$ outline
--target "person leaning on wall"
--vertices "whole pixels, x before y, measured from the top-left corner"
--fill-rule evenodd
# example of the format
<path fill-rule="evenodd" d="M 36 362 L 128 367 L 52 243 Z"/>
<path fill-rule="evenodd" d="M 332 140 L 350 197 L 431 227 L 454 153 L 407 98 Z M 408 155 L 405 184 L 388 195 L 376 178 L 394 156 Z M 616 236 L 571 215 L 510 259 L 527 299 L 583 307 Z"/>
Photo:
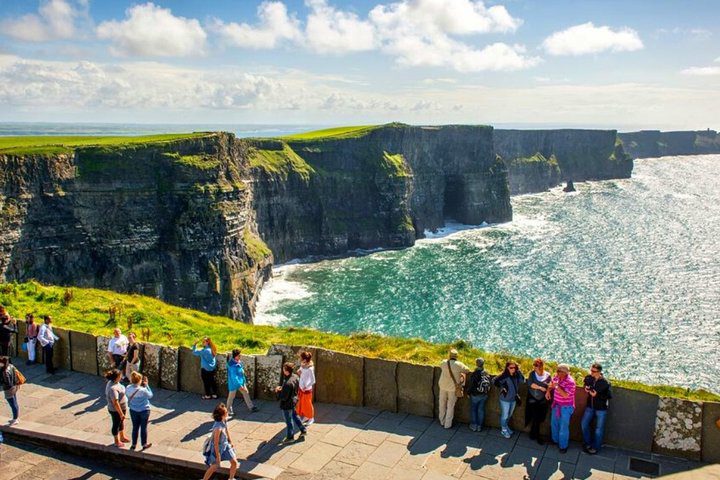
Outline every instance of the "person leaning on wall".
<path fill-rule="evenodd" d="M 441 374 L 438 382 L 439 394 L 439 422 L 444 428 L 449 429 L 452 427 L 455 405 L 458 399 L 464 395 L 464 387 L 465 377 L 470 371 L 468 367 L 458 360 L 458 351 L 452 348 L 449 353 L 449 358 L 444 360 L 440 364 Z"/>

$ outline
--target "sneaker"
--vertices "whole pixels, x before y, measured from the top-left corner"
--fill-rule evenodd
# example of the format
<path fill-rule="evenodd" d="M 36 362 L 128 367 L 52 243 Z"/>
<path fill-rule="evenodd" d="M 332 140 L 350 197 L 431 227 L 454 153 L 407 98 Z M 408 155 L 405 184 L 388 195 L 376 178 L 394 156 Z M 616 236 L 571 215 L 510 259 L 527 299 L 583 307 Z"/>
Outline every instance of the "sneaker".
<path fill-rule="evenodd" d="M 134 451 L 136 448 L 136 446 L 134 445 L 132 445 L 128 448 L 132 451 Z"/>
<path fill-rule="evenodd" d="M 475 424 L 471 424 L 470 423 L 469 428 L 471 431 L 476 432 L 477 430 L 477 426 Z"/>
<path fill-rule="evenodd" d="M 298 439 L 299 442 L 301 442 L 305 440 L 306 434 L 307 433 L 306 431 L 302 431 L 299 436 Z"/>
<path fill-rule="evenodd" d="M 142 450 L 144 451 L 152 447 L 152 443 L 148 443 L 148 444 L 142 446 Z"/>
<path fill-rule="evenodd" d="M 562 454 L 566 454 L 568 450 L 568 448 L 560 448 L 559 451 Z"/>
<path fill-rule="evenodd" d="M 588 446 L 590 445 L 584 444 L 582 446 L 582 451 L 586 453 L 588 453 L 590 447 Z"/>
<path fill-rule="evenodd" d="M 284 444 L 291 443 L 295 441 L 294 437 L 286 437 L 279 443 Z"/>
<path fill-rule="evenodd" d="M 508 439 L 512 437 L 512 433 L 509 431 L 501 431 L 501 433 L 503 437 Z"/>
<path fill-rule="evenodd" d="M 598 452 L 599 451 L 592 447 L 589 447 L 586 452 L 587 453 L 591 455 L 594 455 L 598 453 Z"/>
<path fill-rule="evenodd" d="M 10 426 L 13 426 L 18 424 L 19 423 L 19 419 L 13 419 L 8 422 L 9 427 Z"/>
<path fill-rule="evenodd" d="M 315 419 L 313 418 L 311 418 L 306 421 L 308 422 L 305 422 L 305 425 L 308 426 L 312 425 L 315 421 Z"/>
<path fill-rule="evenodd" d="M 234 416 L 234 412 L 233 410 L 229 410 L 228 413 L 228 417 L 232 417 Z"/>
<path fill-rule="evenodd" d="M 254 406 L 249 410 L 253 413 L 255 413 L 259 411 L 259 408 L 256 406 Z"/>

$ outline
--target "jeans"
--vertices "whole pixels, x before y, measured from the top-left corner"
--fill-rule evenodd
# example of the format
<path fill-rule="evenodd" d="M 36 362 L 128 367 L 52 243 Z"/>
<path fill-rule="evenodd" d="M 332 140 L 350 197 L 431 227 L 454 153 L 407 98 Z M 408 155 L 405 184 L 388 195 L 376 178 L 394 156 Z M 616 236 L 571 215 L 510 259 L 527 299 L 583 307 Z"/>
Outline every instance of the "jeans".
<path fill-rule="evenodd" d="M 135 411 L 131 409 L 130 414 L 133 426 L 132 431 L 132 446 L 137 446 L 138 432 L 140 435 L 141 445 L 144 446 L 148 443 L 147 427 L 150 414 L 150 410 L 139 411 Z"/>
<path fill-rule="evenodd" d="M 516 401 L 506 401 L 500 400 L 500 408 L 501 412 L 500 417 L 501 430 L 504 432 L 511 432 L 511 431 L 508 425 L 508 421 L 512 416 L 516 405 Z"/>
<path fill-rule="evenodd" d="M 16 396 L 11 396 L 13 397 L 6 398 L 7 401 L 10 406 L 12 412 L 13 420 L 18 419 L 19 415 L 19 407 Z"/>
<path fill-rule="evenodd" d="M 581 422 L 584 442 L 584 444 L 598 451 L 601 449 L 604 433 L 605 423 L 607 414 L 607 410 L 596 410 L 589 407 L 586 408 Z M 590 427 L 594 416 L 596 420 L 594 432 Z"/>
<path fill-rule="evenodd" d="M 50 344 L 43 346 L 43 352 L 46 369 L 46 372 L 51 374 L 55 372 L 55 369 L 53 363 L 53 344 Z"/>
<path fill-rule="evenodd" d="M 471 405 L 471 424 L 476 426 L 482 428 L 484 423 L 485 413 L 485 405 L 488 397 L 487 393 L 483 395 L 470 395 Z"/>
<path fill-rule="evenodd" d="M 215 377 L 215 371 L 209 371 L 201 368 L 201 378 L 203 382 L 205 394 L 207 396 L 218 395 L 218 389 Z"/>
<path fill-rule="evenodd" d="M 294 408 L 290 410 L 282 410 L 283 414 L 287 427 L 287 438 L 294 438 L 294 430 L 293 423 L 297 426 L 300 432 L 304 434 L 306 430 L 296 412 Z"/>
<path fill-rule="evenodd" d="M 553 406 L 551 413 L 551 433 L 553 442 L 557 443 L 560 449 L 564 449 L 568 448 L 569 440 L 569 430 L 570 418 L 574 411 L 574 406 Z"/>

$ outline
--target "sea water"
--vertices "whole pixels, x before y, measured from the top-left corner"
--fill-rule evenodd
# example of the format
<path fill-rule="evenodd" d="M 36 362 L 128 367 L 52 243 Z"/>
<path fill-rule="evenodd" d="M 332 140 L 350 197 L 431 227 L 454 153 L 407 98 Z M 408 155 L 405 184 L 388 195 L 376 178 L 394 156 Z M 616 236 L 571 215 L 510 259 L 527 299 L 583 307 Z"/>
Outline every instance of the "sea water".
<path fill-rule="evenodd" d="M 575 184 L 579 191 L 568 195 L 557 189 L 545 193 L 513 197 L 513 222 L 476 228 L 452 225 L 405 250 L 377 252 L 366 256 L 280 266 L 261 295 L 257 323 L 307 326 L 326 331 L 345 333 L 363 331 L 448 343 L 460 338 L 489 351 L 544 358 L 586 367 L 595 360 L 603 363 L 609 376 L 658 384 L 670 384 L 719 391 L 720 367 L 720 155 L 637 159 L 632 179 Z"/>

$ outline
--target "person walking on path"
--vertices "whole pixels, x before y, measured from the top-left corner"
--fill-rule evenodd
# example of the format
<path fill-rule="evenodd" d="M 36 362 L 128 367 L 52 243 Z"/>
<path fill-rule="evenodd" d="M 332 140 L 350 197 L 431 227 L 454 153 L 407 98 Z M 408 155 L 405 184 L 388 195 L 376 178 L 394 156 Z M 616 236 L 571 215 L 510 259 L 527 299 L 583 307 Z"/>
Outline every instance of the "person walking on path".
<path fill-rule="evenodd" d="M 12 353 L 11 351 L 12 335 L 17 333 L 17 321 L 8 314 L 4 306 L 0 305 L 0 356 L 5 356 L 10 357 Z"/>
<path fill-rule="evenodd" d="M 314 370 L 314 365 L 312 359 L 312 353 L 307 351 L 300 352 L 300 367 L 298 371 L 299 379 L 298 402 L 296 409 L 298 415 L 303 423 L 307 426 L 314 423 L 314 409 L 312 401 L 313 394 L 313 390 L 316 380 Z"/>
<path fill-rule="evenodd" d="M 234 416 L 233 405 L 237 392 L 240 392 L 248 409 L 252 412 L 257 412 L 258 408 L 252 403 L 247 386 L 247 379 L 244 370 L 244 365 L 241 359 L 241 349 L 234 349 L 231 354 L 227 364 L 228 397 L 227 402 L 228 414 L 230 417 Z"/>
<path fill-rule="evenodd" d="M 227 425 L 228 409 L 224 404 L 220 403 L 214 410 L 212 414 L 214 422 L 210 436 L 204 447 L 205 464 L 209 466 L 202 480 L 210 480 L 223 461 L 229 461 L 231 465 L 229 471 L 229 480 L 233 480 L 238 466 L 237 458 Z"/>
<path fill-rule="evenodd" d="M 506 362 L 504 371 L 494 379 L 494 385 L 500 389 L 499 401 L 500 407 L 500 416 L 501 434 L 506 438 L 510 438 L 514 432 L 509 428 L 509 422 L 517 405 L 521 403 L 519 395 L 519 385 L 524 382 L 524 377 L 517 362 L 511 360 Z"/>
<path fill-rule="evenodd" d="M 12 418 L 8 424 L 11 426 L 16 425 L 19 421 L 19 407 L 17 398 L 17 394 L 21 386 L 24 382 L 24 378 L 20 372 L 10 363 L 10 358 L 6 356 L 0 356 L 0 380 L 5 398 L 10 406 L 12 414 Z"/>
<path fill-rule="evenodd" d="M 128 341 L 128 347 L 124 358 L 125 368 L 124 372 L 125 378 L 130 379 L 133 372 L 140 372 L 140 344 L 136 342 L 136 333 L 130 332 L 127 337 Z"/>
<path fill-rule="evenodd" d="M 120 327 L 113 330 L 113 336 L 109 341 L 107 350 L 107 354 L 110 361 L 111 367 L 119 370 L 124 371 L 122 364 L 126 355 L 129 343 L 128 338 L 122 334 Z"/>
<path fill-rule="evenodd" d="M 439 420 L 441 425 L 447 429 L 451 428 L 454 416 L 454 410 L 457 399 L 463 395 L 463 386 L 466 374 L 469 373 L 469 368 L 461 362 L 457 360 L 458 352 L 456 349 L 451 349 L 449 353 L 449 358 L 442 361 L 440 365 L 441 373 L 438 383 L 439 391 Z"/>
<path fill-rule="evenodd" d="M 202 349 L 197 349 L 197 342 L 192 347 L 193 355 L 200 357 L 201 363 L 201 376 L 205 393 L 201 398 L 206 399 L 218 399 L 218 388 L 215 376 L 215 372 L 217 368 L 216 358 L 217 352 L 217 348 L 209 337 L 205 337 L 202 342 Z"/>
<path fill-rule="evenodd" d="M 594 363 L 590 369 L 590 374 L 584 378 L 584 389 L 588 396 L 586 409 L 585 409 L 581 423 L 584 442 L 583 449 L 586 453 L 595 454 L 599 452 L 602 446 L 606 418 L 610 399 L 612 398 L 610 382 L 606 380 L 602 372 L 602 365 L 598 363 Z M 594 417 L 596 423 L 593 431 L 591 425 Z"/>
<path fill-rule="evenodd" d="M 46 368 L 46 373 L 51 374 L 55 374 L 55 369 L 53 363 L 54 344 L 59 340 L 59 337 L 55 335 L 52 329 L 52 318 L 49 316 L 44 316 L 44 323 L 40 328 L 38 334 L 38 340 L 42 347 L 44 360 Z"/>
<path fill-rule="evenodd" d="M 106 373 L 105 377 L 107 381 L 105 389 L 105 394 L 107 401 L 107 407 L 111 417 L 112 423 L 111 432 L 115 442 L 115 446 L 119 448 L 123 448 L 125 443 L 130 441 L 125 434 L 124 429 L 124 422 L 126 417 L 127 407 L 127 400 L 125 388 L 120 382 L 123 374 L 117 369 L 112 369 Z"/>
<path fill-rule="evenodd" d="M 478 432 L 481 431 L 484 424 L 485 412 L 485 407 L 489 392 L 492 384 L 490 375 L 484 369 L 484 358 L 476 358 L 476 368 L 469 377 L 467 391 L 471 401 L 470 408 L 471 417 L 470 430 Z"/>
<path fill-rule="evenodd" d="M 34 322 L 34 316 L 32 313 L 28 313 L 25 318 L 26 324 L 26 340 L 28 359 L 26 364 L 30 365 L 36 362 L 36 351 L 37 339 L 39 331 L 38 325 Z"/>
<path fill-rule="evenodd" d="M 294 442 L 294 424 L 300 431 L 299 441 L 304 441 L 306 433 L 306 429 L 299 417 L 295 409 L 298 398 L 299 380 L 298 376 L 294 373 L 295 365 L 290 362 L 286 362 L 283 366 L 283 375 L 282 384 L 275 389 L 286 424 L 287 428 L 287 433 L 283 443 Z"/>
<path fill-rule="evenodd" d="M 133 428 L 131 434 L 132 441 L 130 449 L 135 451 L 138 439 L 138 433 L 140 436 L 142 450 L 146 450 L 152 446 L 148 441 L 148 435 L 147 430 L 151 407 L 150 401 L 153 397 L 153 393 L 149 386 L 147 377 L 133 370 L 130 375 L 130 380 L 131 384 L 126 388 L 126 394 Z"/>
<path fill-rule="evenodd" d="M 546 419 L 549 403 L 545 395 L 548 389 L 551 379 L 550 373 L 544 370 L 544 361 L 540 358 L 536 358 L 533 362 L 533 370 L 529 375 L 526 381 L 528 388 L 526 400 L 525 421 L 525 426 L 530 425 L 530 439 L 535 440 L 542 446 L 544 442 L 540 437 L 540 425 Z"/>
<path fill-rule="evenodd" d="M 569 433 L 570 418 L 575 409 L 575 394 L 576 384 L 570 373 L 569 366 L 565 364 L 560 364 L 557 368 L 556 374 L 553 378 L 546 393 L 546 399 L 550 400 L 552 394 L 551 419 L 551 425 L 552 441 L 558 445 L 561 453 L 566 453 L 568 448 L 570 431 Z"/>

